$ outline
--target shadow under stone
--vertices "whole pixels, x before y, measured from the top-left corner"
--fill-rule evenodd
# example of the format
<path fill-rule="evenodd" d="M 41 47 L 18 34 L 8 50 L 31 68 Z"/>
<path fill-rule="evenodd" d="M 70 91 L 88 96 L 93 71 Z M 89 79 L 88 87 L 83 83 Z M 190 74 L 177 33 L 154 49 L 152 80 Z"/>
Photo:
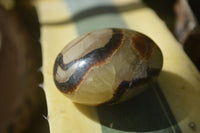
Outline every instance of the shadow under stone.
<path fill-rule="evenodd" d="M 113 106 L 105 105 L 97 107 L 98 115 L 99 115 L 100 123 L 105 126 L 111 128 L 124 131 L 136 131 L 140 132 L 149 131 L 153 131 L 168 128 L 172 126 L 172 125 L 176 125 L 177 123 L 170 110 L 166 102 L 160 89 L 157 85 L 154 85 L 154 86 L 146 91 L 140 95 L 129 101 L 124 103 L 115 105 Z"/>

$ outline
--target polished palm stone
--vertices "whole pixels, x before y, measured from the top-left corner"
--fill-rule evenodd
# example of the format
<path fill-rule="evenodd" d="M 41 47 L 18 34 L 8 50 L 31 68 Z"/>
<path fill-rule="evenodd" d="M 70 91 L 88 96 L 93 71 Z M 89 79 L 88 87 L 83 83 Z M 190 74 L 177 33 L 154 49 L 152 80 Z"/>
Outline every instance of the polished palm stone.
<path fill-rule="evenodd" d="M 148 37 L 138 32 L 126 29 L 114 29 L 104 29 L 92 32 L 82 36 L 74 40 L 67 45 L 58 55 L 55 62 L 54 67 L 54 80 L 57 87 L 60 91 L 74 102 L 90 105 L 97 105 L 101 104 L 108 103 L 112 104 L 121 102 L 129 99 L 142 92 L 146 88 L 153 83 L 160 72 L 162 68 L 163 62 L 163 58 L 162 53 L 158 46 Z"/>

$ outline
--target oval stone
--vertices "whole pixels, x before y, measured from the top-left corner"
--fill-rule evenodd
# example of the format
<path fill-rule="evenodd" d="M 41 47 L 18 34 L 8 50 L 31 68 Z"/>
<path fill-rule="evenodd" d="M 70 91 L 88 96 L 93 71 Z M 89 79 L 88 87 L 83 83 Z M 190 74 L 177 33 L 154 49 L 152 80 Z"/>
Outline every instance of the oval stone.
<path fill-rule="evenodd" d="M 132 30 L 124 29 L 120 29 L 115 28 L 111 29 L 104 29 L 92 32 L 82 36 L 74 40 L 67 45 L 59 54 L 56 59 L 54 66 L 54 80 L 57 87 L 63 93 L 74 102 L 90 105 L 97 105 L 105 103 L 109 103 L 112 104 L 121 102 L 129 99 L 142 92 L 146 88 L 153 83 L 160 72 L 162 68 L 163 62 L 163 58 L 162 53 L 158 46 L 149 38 L 143 34 Z"/>

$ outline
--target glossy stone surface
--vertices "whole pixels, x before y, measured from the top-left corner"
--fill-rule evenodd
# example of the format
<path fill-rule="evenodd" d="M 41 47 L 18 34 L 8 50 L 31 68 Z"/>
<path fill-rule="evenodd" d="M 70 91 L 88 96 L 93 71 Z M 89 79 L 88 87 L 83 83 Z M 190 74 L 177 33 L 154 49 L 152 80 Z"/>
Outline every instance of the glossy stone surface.
<path fill-rule="evenodd" d="M 82 36 L 74 40 L 65 47 L 58 56 L 55 62 L 54 69 L 54 80 L 57 87 L 63 93 L 74 102 L 90 105 L 97 105 L 105 103 L 111 103 L 109 104 L 118 103 L 127 100 L 140 93 L 151 84 L 153 83 L 161 70 L 163 63 L 163 59 L 161 51 L 158 47 L 151 39 L 144 35 L 140 33 L 131 30 L 125 29 L 104 29 L 95 31 Z"/>

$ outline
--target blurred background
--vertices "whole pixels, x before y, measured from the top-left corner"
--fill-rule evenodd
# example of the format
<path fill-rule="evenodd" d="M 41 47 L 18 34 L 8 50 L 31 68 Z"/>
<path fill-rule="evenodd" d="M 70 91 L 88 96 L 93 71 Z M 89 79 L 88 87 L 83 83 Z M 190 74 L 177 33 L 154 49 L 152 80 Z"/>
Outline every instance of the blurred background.
<path fill-rule="evenodd" d="M 38 19 L 38 15 L 35 8 L 30 0 L 1 0 L 0 3 L 0 85 L 0 133 L 20 133 L 24 132 L 33 133 L 44 133 L 49 132 L 48 122 L 45 118 L 47 115 L 47 108 L 46 104 L 45 95 L 42 86 L 43 79 L 41 71 L 42 61 L 40 39 L 40 25 Z"/>
<path fill-rule="evenodd" d="M 49 131 L 47 112 L 47 107 L 44 92 L 42 86 L 43 79 L 42 72 L 42 57 L 40 39 L 40 27 L 43 26 L 39 23 L 38 14 L 34 5 L 35 1 L 31 0 L 0 0 L 0 86 L 0 133 L 41 133 L 48 133 Z M 158 15 L 167 25 L 171 32 L 180 43 L 182 47 L 199 70 L 200 68 L 200 29 L 199 25 L 200 17 L 200 1 L 196 0 L 170 0 L 166 1 L 156 0 L 143 0 L 144 3 L 155 11 Z"/>

